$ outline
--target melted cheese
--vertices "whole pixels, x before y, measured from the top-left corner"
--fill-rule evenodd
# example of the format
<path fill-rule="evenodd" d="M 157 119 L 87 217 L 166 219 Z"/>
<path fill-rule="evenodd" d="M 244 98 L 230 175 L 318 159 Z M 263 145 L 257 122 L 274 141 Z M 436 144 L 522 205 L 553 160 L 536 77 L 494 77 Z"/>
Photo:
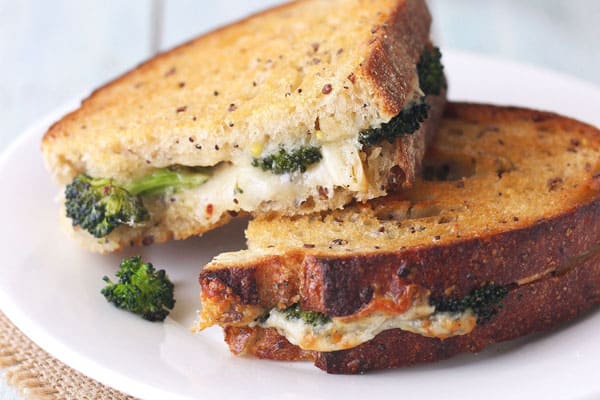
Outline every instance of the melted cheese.
<path fill-rule="evenodd" d="M 330 196 L 340 187 L 352 192 L 361 193 L 368 191 L 369 185 L 361 158 L 359 146 L 355 139 L 348 139 L 342 142 L 322 144 L 321 149 L 323 157 L 321 161 L 308 167 L 307 172 L 278 175 L 252 166 L 252 158 L 249 154 L 231 163 L 225 163 L 214 167 L 211 179 L 201 186 L 179 192 L 177 196 L 180 204 L 188 202 L 191 211 L 194 204 L 208 205 L 212 203 L 212 218 L 217 219 L 229 211 L 257 211 L 266 204 L 278 204 L 282 209 L 297 207 L 312 196 L 323 194 Z M 195 211 L 197 220 L 207 219 L 204 207 L 198 207 Z"/>
<path fill-rule="evenodd" d="M 316 193 L 316 187 L 323 187 L 329 193 L 333 193 L 335 187 L 342 187 L 350 191 L 362 192 L 369 189 L 360 155 L 360 151 L 353 138 L 339 143 L 330 143 L 321 145 L 322 160 L 308 167 L 307 172 L 276 175 L 269 171 L 264 171 L 251 165 L 252 159 L 244 159 L 229 167 L 228 180 L 233 189 L 238 187 L 236 196 L 240 207 L 245 210 L 255 210 L 265 199 L 286 204 L 300 203 Z"/>
<path fill-rule="evenodd" d="M 372 339 L 378 334 L 386 330 L 399 329 L 428 337 L 443 338 L 460 335 L 468 334 L 475 328 L 477 318 L 470 309 L 462 313 L 435 312 L 435 308 L 427 303 L 422 302 L 414 304 L 403 313 L 374 312 L 359 318 L 337 317 L 325 324 L 313 325 L 307 323 L 301 319 L 288 319 L 285 313 L 276 309 L 272 310 L 268 319 L 259 325 L 264 328 L 274 328 L 291 343 L 296 345 L 305 350 L 310 350 L 328 352 L 353 348 Z"/>

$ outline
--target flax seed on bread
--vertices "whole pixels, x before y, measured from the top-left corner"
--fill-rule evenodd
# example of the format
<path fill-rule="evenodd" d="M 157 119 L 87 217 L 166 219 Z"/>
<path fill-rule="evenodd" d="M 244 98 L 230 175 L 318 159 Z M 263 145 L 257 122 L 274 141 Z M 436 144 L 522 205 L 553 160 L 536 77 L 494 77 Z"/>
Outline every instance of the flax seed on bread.
<path fill-rule="evenodd" d="M 200 329 L 216 323 L 226 328 L 226 339 L 233 353 L 276 359 L 310 359 L 330 373 L 356 373 L 442 359 L 460 352 L 479 351 L 488 344 L 552 328 L 600 304 L 600 132 L 591 126 L 553 114 L 523 109 L 459 103 L 449 105 L 436 138 L 424 160 L 423 175 L 410 190 L 331 212 L 283 218 L 260 217 L 250 222 L 246 233 L 249 250 L 219 255 L 200 274 L 202 309 L 199 325 Z M 266 327 L 263 322 L 273 310 L 285 310 L 296 304 L 304 311 L 320 313 L 334 320 L 366 314 L 378 302 L 395 305 L 415 286 L 427 291 L 430 304 L 442 304 L 439 299 L 463 299 L 486 285 L 500 286 L 508 290 L 499 307 L 493 309 L 489 321 L 478 321 L 470 333 L 439 337 L 396 329 L 386 329 L 364 343 L 338 351 L 316 351 L 291 344 L 284 328 Z"/>
<path fill-rule="evenodd" d="M 228 221 L 232 214 L 243 212 L 293 214 L 338 208 L 355 199 L 362 201 L 386 194 L 391 181 L 396 186 L 409 187 L 418 171 L 425 147 L 426 131 L 433 132 L 444 103 L 444 95 L 428 97 L 431 118 L 415 133 L 364 151 L 355 142 L 359 131 L 386 123 L 420 94 L 416 65 L 422 52 L 429 44 L 430 15 L 423 0 L 304 0 L 276 7 L 200 37 L 156 57 L 94 92 L 79 108 L 53 125 L 43 139 L 42 148 L 47 166 L 60 184 L 66 185 L 78 174 L 111 178 L 120 184 L 144 176 L 159 168 L 174 166 L 214 166 L 213 178 L 200 191 L 184 190 L 169 198 L 149 199 L 145 202 L 153 218 L 141 228 L 120 227 L 100 241 L 75 226 L 71 230 L 86 247 L 101 252 L 113 251 L 129 245 L 183 238 L 204 232 Z M 329 168 L 351 176 L 327 178 L 330 184 L 315 184 L 304 176 L 295 178 L 296 195 L 285 199 L 281 193 L 290 192 L 286 186 L 272 192 L 256 189 L 264 196 L 247 194 L 237 199 L 233 194 L 237 178 L 227 171 L 230 166 L 246 168 L 254 156 L 271 154 L 283 146 L 292 148 L 308 144 L 334 148 L 337 143 L 347 143 L 345 154 L 324 155 L 323 163 L 332 162 L 331 157 L 338 157 L 343 168 Z"/>

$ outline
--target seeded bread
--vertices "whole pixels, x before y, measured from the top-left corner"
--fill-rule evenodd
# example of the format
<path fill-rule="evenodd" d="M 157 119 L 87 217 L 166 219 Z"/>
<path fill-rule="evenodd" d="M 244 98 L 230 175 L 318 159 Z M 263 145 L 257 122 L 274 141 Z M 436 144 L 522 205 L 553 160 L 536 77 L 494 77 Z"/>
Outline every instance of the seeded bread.
<path fill-rule="evenodd" d="M 458 103 L 448 105 L 440 131 L 425 158 L 423 175 L 410 190 L 340 210 L 300 217 L 275 218 L 261 217 L 251 221 L 246 232 L 249 250 L 219 255 L 200 272 L 203 307 L 198 327 L 220 324 L 226 328 L 226 339 L 234 353 L 277 359 L 311 359 L 330 373 L 354 373 L 438 360 L 460 352 L 480 351 L 485 345 L 548 329 L 595 307 L 600 301 L 600 132 L 591 126 L 554 114 L 522 109 Z M 497 315 L 486 324 L 478 324 L 470 334 L 439 339 L 395 329 L 384 331 L 368 342 L 347 350 L 327 352 L 305 351 L 289 343 L 281 332 L 256 326 L 255 321 L 271 309 L 283 309 L 297 303 L 304 310 L 320 312 L 330 317 L 352 316 L 366 309 L 375 300 L 413 284 L 428 290 L 431 298 L 462 297 L 490 282 L 510 289 Z"/>
<path fill-rule="evenodd" d="M 418 172 L 425 147 L 426 131 L 433 132 L 444 103 L 444 95 L 429 98 L 431 118 L 415 134 L 363 151 L 355 139 L 360 131 L 387 122 L 421 94 L 416 68 L 421 53 L 429 43 L 430 16 L 424 0 L 303 0 L 273 8 L 200 37 L 156 57 L 94 92 L 79 108 L 53 125 L 43 138 L 42 149 L 47 166 L 58 182 L 66 186 L 76 174 L 113 178 L 120 184 L 144 176 L 157 169 L 176 165 L 214 167 L 213 179 L 199 190 L 184 190 L 169 198 L 151 199 L 146 202 L 153 220 L 141 228 L 122 227 L 99 241 L 75 227 L 71 229 L 86 247 L 100 252 L 115 251 L 127 245 L 157 242 L 199 234 L 227 222 L 234 215 L 244 212 L 294 214 L 338 208 L 355 199 L 362 201 L 387 194 L 390 185 L 409 186 Z M 334 166 L 329 170 L 350 171 L 351 179 L 330 177 L 321 185 L 313 184 L 305 175 L 291 179 L 297 193 L 284 198 L 283 193 L 291 192 L 288 187 L 275 188 L 271 181 L 262 184 L 249 179 L 249 186 L 273 188 L 235 198 L 233 193 L 240 176 L 251 170 L 252 157 L 272 154 L 281 147 L 292 148 L 309 144 L 336 149 L 341 142 L 353 144 L 353 150 L 339 155 L 341 168 Z M 230 166 L 243 168 L 235 173 L 226 173 Z M 323 162 L 335 162 L 325 153 Z"/>

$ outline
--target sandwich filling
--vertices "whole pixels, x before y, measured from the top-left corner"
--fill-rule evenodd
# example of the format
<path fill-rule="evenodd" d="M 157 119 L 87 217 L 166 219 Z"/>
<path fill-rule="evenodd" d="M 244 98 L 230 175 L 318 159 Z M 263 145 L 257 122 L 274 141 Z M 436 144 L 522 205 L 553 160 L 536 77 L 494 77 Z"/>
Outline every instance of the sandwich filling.
<path fill-rule="evenodd" d="M 215 222 L 226 212 L 259 211 L 267 199 L 269 203 L 275 202 L 300 208 L 304 202 L 316 195 L 322 200 L 331 199 L 340 188 L 359 197 L 375 193 L 381 195 L 368 179 L 369 165 L 375 170 L 379 168 L 378 163 L 385 161 L 394 149 L 391 145 L 385 146 L 369 159 L 357 146 L 355 138 L 339 142 L 322 144 L 318 150 L 323 160 L 313 164 L 304 171 L 299 170 L 285 173 L 275 173 L 252 166 L 252 157 L 248 155 L 235 163 L 222 163 L 212 168 L 194 168 L 175 166 L 158 170 L 137 180 L 121 184 L 111 179 L 95 178 L 84 175 L 78 175 L 65 191 L 67 217 L 71 219 L 73 224 L 81 227 L 97 238 L 103 238 L 122 224 L 132 228 L 142 227 L 164 219 L 170 204 L 189 208 L 188 216 L 191 220 Z M 277 161 L 278 172 L 290 161 Z M 197 204 L 207 205 L 198 209 Z"/>
<path fill-rule="evenodd" d="M 273 328 L 291 343 L 304 350 L 326 352 L 350 349 L 374 339 L 381 332 L 393 329 L 398 329 L 427 337 L 442 339 L 471 333 L 476 326 L 489 322 L 503 306 L 502 302 L 510 290 L 567 274 L 579 266 L 600 254 L 600 245 L 596 244 L 585 251 L 570 258 L 561 266 L 551 268 L 518 280 L 511 284 L 500 285 L 493 283 L 488 283 L 476 288 L 464 297 L 449 296 L 433 297 L 429 290 L 417 285 L 411 284 L 402 287 L 396 295 L 377 295 L 367 304 L 353 314 L 341 316 L 329 316 L 319 312 L 303 310 L 298 303 L 286 308 L 276 307 L 265 313 L 257 306 L 239 304 L 234 295 L 222 296 L 223 290 L 214 291 L 221 294 L 216 296 L 212 295 L 210 286 L 203 286 L 202 298 L 203 308 L 197 326 L 200 330 L 217 323 L 222 326 Z"/>
<path fill-rule="evenodd" d="M 381 332 L 392 329 L 399 329 L 428 337 L 443 339 L 471 333 L 478 323 L 484 323 L 494 316 L 501 301 L 508 292 L 506 287 L 492 284 L 488 284 L 474 290 L 470 294 L 459 299 L 451 297 L 439 299 L 432 299 L 428 290 L 416 285 L 407 285 L 397 296 L 377 296 L 354 314 L 345 316 L 329 316 L 318 312 L 302 310 L 298 304 L 285 308 L 275 308 L 257 317 L 252 317 L 261 311 L 257 306 L 241 306 L 230 298 L 231 303 L 216 304 L 203 294 L 203 308 L 197 328 L 200 330 L 217 323 L 223 326 L 242 326 L 268 328 L 273 328 L 290 342 L 304 350 L 327 352 L 349 349 L 371 340 Z"/>
<path fill-rule="evenodd" d="M 268 318 L 263 322 L 256 323 L 262 328 L 274 328 L 291 343 L 298 346 L 304 350 L 311 350 L 325 352 L 349 349 L 371 340 L 378 334 L 388 329 L 398 329 L 429 337 L 444 338 L 471 333 L 476 325 L 477 317 L 471 309 L 460 312 L 436 312 L 435 307 L 425 302 L 417 302 L 404 312 L 399 314 L 382 311 L 377 311 L 361 317 L 341 317 L 331 318 L 321 322 L 311 323 L 301 318 L 290 318 L 287 312 L 275 309 L 271 311 Z"/>

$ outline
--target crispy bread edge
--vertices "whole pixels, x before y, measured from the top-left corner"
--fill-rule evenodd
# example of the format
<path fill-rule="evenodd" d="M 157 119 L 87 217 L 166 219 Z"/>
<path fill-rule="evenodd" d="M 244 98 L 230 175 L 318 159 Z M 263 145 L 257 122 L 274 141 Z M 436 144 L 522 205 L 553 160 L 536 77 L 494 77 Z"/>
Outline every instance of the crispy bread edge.
<path fill-rule="evenodd" d="M 255 356 L 261 358 L 289 361 L 294 360 L 313 360 L 316 366 L 329 373 L 340 374 L 353 374 L 376 370 L 409 366 L 419 363 L 439 361 L 464 352 L 479 352 L 489 345 L 548 330 L 559 326 L 590 311 L 600 303 L 600 254 L 597 254 L 563 276 L 556 276 L 512 290 L 502 303 L 497 315 L 488 323 L 477 326 L 473 332 L 467 335 L 453 337 L 443 340 L 426 337 L 397 329 L 382 332 L 370 341 L 348 350 L 332 352 L 305 352 L 291 344 L 273 329 L 251 328 L 226 328 L 226 341 L 234 354 Z"/>
<path fill-rule="evenodd" d="M 299 249 L 283 254 L 263 257 L 259 260 L 223 267 L 216 264 L 203 270 L 199 279 L 202 290 L 208 292 L 209 285 L 219 282 L 231 289 L 241 304 L 263 306 L 268 308 L 283 304 L 289 305 L 297 301 L 299 295 L 303 308 L 336 316 L 351 315 L 370 302 L 374 295 L 374 287 L 382 294 L 393 289 L 394 285 L 415 284 L 430 289 L 433 296 L 442 296 L 449 288 L 457 296 L 463 296 L 483 283 L 511 284 L 521 279 L 545 273 L 550 269 L 559 269 L 570 262 L 571 258 L 588 250 L 600 242 L 600 225 L 589 222 L 600 220 L 600 197 L 566 212 L 552 218 L 539 221 L 530 226 L 505 232 L 464 239 L 447 245 L 430 245 L 390 252 L 332 255 L 321 255 L 308 249 Z M 217 296 L 213 301 L 220 302 Z"/>
<path fill-rule="evenodd" d="M 407 0 L 400 2 L 387 21 L 380 26 L 371 27 L 376 37 L 372 44 L 372 49 L 362 66 L 361 72 L 379 91 L 378 95 L 382 104 L 383 111 L 392 116 L 400 113 L 409 95 L 410 78 L 414 73 L 414 67 L 418 62 L 423 48 L 427 46 L 431 21 L 431 16 L 425 2 L 420 0 Z M 406 43 L 406 47 L 397 45 Z"/>

